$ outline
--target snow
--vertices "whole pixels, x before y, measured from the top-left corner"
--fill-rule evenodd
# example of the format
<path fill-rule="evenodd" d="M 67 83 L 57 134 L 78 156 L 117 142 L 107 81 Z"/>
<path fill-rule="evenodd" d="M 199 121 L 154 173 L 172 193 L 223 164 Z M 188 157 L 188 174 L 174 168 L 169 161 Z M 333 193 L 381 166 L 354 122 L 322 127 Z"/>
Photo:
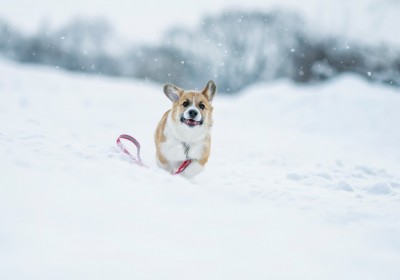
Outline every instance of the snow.
<path fill-rule="evenodd" d="M 171 103 L 162 92 L 161 86 L 145 82 L 68 73 L 61 70 L 21 65 L 0 61 L 0 169 L 0 279 L 316 279 L 398 279 L 400 272 L 400 130 L 400 95 L 396 90 L 364 81 L 354 76 L 342 76 L 325 85 L 299 86 L 284 80 L 269 84 L 256 85 L 233 97 L 217 95 L 214 101 L 214 120 L 211 158 L 204 172 L 193 180 L 170 175 L 156 167 L 153 134 L 157 123 Z M 142 158 L 149 169 L 134 166 L 116 147 L 115 140 L 123 132 L 134 136 L 142 143 Z"/>

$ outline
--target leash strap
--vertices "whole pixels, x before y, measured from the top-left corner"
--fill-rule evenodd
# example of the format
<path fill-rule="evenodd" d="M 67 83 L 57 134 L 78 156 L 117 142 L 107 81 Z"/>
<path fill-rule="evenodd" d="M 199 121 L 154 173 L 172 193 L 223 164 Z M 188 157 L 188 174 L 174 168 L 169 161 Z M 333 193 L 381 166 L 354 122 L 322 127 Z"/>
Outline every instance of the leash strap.
<path fill-rule="evenodd" d="M 192 162 L 189 158 L 188 160 L 185 160 L 182 164 L 177 170 L 177 171 L 172 174 L 176 175 L 182 173 L 191 163 Z"/>
<path fill-rule="evenodd" d="M 134 163 L 142 167 L 148 167 L 143 164 L 143 163 L 140 156 L 140 145 L 138 141 L 133 137 L 124 133 L 117 138 L 116 142 L 119 148 L 126 154 L 130 157 L 133 162 Z M 127 150 L 121 141 L 122 138 L 131 142 L 136 146 L 137 150 L 136 158 Z M 177 171 L 173 172 L 173 175 L 177 175 L 181 173 L 189 166 L 192 161 L 190 159 L 186 159 L 182 164 L 177 170 Z"/>
<path fill-rule="evenodd" d="M 117 138 L 116 142 L 119 148 L 126 154 L 131 158 L 134 163 L 142 167 L 146 167 L 143 163 L 140 156 L 140 145 L 138 141 L 130 135 L 122 134 Z M 125 147 L 121 141 L 122 138 L 131 142 L 136 146 L 137 150 L 137 158 L 134 157 Z"/>

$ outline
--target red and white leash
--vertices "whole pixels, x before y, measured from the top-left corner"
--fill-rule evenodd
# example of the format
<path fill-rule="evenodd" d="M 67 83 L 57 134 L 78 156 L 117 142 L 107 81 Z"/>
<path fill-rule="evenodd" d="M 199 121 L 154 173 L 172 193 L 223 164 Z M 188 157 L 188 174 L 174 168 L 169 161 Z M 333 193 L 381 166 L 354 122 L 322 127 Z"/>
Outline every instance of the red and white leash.
<path fill-rule="evenodd" d="M 133 137 L 124 133 L 117 138 L 116 142 L 119 148 L 132 159 L 133 163 L 134 163 L 142 167 L 146 167 L 147 169 L 147 166 L 143 164 L 143 163 L 140 156 L 140 145 L 138 141 Z M 127 150 L 121 141 L 122 138 L 131 142 L 136 146 L 137 150 L 136 158 Z M 181 173 L 190 165 L 191 161 L 190 159 L 186 159 L 182 164 L 173 174 L 176 175 Z"/>
<path fill-rule="evenodd" d="M 176 175 L 181 173 L 190 165 L 192 161 L 190 159 L 186 159 L 188 160 L 185 160 L 182 164 L 177 170 L 177 171 L 174 172 L 173 175 Z"/>
<path fill-rule="evenodd" d="M 133 163 L 134 163 L 142 167 L 146 167 L 143 163 L 140 157 L 140 145 L 138 141 L 130 135 L 122 134 L 117 138 L 116 142 L 119 148 L 132 159 Z M 136 146 L 137 150 L 137 158 L 136 158 L 127 150 L 123 144 L 122 145 L 121 139 L 123 139 L 127 140 L 131 142 Z"/>

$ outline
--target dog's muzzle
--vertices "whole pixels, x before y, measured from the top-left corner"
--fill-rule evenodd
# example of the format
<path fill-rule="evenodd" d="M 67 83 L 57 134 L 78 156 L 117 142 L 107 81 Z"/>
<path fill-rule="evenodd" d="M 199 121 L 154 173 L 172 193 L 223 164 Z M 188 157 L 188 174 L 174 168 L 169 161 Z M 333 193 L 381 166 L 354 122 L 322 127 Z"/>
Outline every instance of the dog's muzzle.
<path fill-rule="evenodd" d="M 183 115 L 180 120 L 183 123 L 189 126 L 190 127 L 194 127 L 198 125 L 202 125 L 203 124 L 203 120 L 202 119 L 199 121 L 194 120 L 196 119 L 186 119 Z"/>
<path fill-rule="evenodd" d="M 202 125 L 203 123 L 203 119 L 201 114 L 198 109 L 194 106 L 191 106 L 183 113 L 180 120 L 181 120 L 181 122 L 189 126 L 189 127 L 193 127 L 198 125 Z"/>

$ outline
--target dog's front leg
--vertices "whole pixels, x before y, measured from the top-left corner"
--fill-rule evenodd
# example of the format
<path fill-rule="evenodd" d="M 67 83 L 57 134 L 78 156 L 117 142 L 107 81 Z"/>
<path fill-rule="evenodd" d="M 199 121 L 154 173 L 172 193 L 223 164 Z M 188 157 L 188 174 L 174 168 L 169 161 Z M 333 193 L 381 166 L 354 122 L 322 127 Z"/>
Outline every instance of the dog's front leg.
<path fill-rule="evenodd" d="M 187 178 L 191 178 L 195 176 L 199 173 L 204 169 L 204 165 L 202 165 L 196 160 L 192 160 L 191 164 L 181 173 L 182 175 L 183 176 Z"/>

